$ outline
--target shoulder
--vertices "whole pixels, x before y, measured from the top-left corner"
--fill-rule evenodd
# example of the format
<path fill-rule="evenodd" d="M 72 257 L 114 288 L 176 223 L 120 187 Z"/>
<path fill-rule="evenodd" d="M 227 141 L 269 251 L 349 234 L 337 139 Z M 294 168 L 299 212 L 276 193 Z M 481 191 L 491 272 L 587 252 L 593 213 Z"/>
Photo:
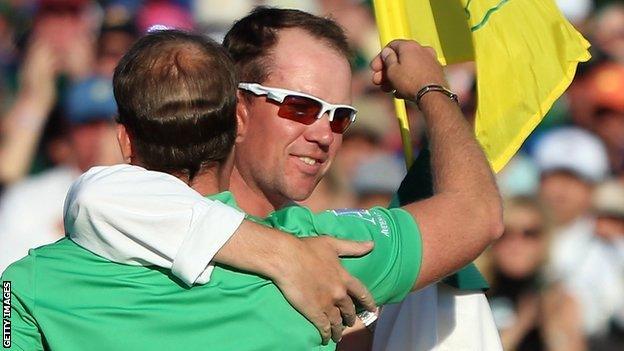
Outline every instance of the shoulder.
<path fill-rule="evenodd" d="M 19 260 L 14 262 L 8 266 L 2 274 L 2 281 L 11 281 L 20 280 L 29 276 L 34 272 L 35 264 L 36 260 L 35 256 L 29 253 L 28 255 Z"/>
<path fill-rule="evenodd" d="M 35 274 L 48 273 L 52 271 L 66 269 L 70 270 L 81 262 L 86 262 L 90 260 L 101 261 L 105 260 L 95 255 L 80 247 L 67 238 L 63 238 L 54 243 L 45 245 L 35 248 L 29 250 L 27 255 L 21 259 L 9 265 L 3 274 L 3 279 L 25 278 Z"/>
<path fill-rule="evenodd" d="M 271 213 L 267 218 L 261 221 L 261 222 L 269 225 L 275 228 L 294 234 L 308 234 L 314 231 L 314 213 L 306 207 L 295 205 L 289 206 Z"/>
<path fill-rule="evenodd" d="M 101 183 L 105 184 L 110 183 L 117 185 L 125 181 L 137 183 L 137 181 L 150 181 L 158 180 L 172 182 L 178 184 L 182 184 L 186 186 L 186 184 L 176 177 L 167 173 L 157 171 L 149 170 L 139 166 L 127 164 L 115 164 L 117 165 L 105 166 L 94 166 L 78 177 L 75 183 Z"/>
<path fill-rule="evenodd" d="M 126 164 L 118 164 L 110 166 L 99 166 L 93 167 L 81 175 L 74 181 L 69 190 L 67 198 L 67 203 L 72 203 L 76 202 L 85 203 L 90 203 L 90 201 L 99 201 L 103 200 L 110 201 L 122 196 L 148 196 L 156 191 L 160 194 L 191 194 L 197 197 L 201 197 L 197 192 L 173 175 L 161 172 L 148 170 L 138 166 Z"/>
<path fill-rule="evenodd" d="M 29 304 L 34 300 L 35 292 L 36 271 L 37 263 L 36 254 L 34 250 L 30 250 L 29 254 L 21 259 L 10 264 L 2 274 L 3 288 L 8 288 L 15 295 L 23 299 L 25 304 Z"/>

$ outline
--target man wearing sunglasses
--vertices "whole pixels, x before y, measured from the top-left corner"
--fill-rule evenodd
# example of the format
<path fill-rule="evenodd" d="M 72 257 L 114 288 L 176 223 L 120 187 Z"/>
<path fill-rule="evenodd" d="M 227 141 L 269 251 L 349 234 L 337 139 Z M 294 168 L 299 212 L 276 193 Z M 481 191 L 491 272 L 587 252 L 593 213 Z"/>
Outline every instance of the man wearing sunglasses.
<path fill-rule="evenodd" d="M 310 194 L 328 167 L 340 143 L 342 133 L 353 120 L 356 111 L 348 105 L 350 99 L 350 68 L 343 48 L 325 36 L 314 36 L 315 31 L 305 27 L 298 16 L 275 28 L 264 29 L 270 51 L 255 56 L 255 62 L 244 49 L 236 52 L 236 36 L 257 35 L 245 29 L 251 20 L 272 21 L 276 18 L 258 11 L 240 22 L 228 35 L 226 46 L 237 61 L 244 84 L 240 87 L 237 111 L 239 130 L 237 136 L 234 173 L 231 179 L 232 189 L 240 200 L 240 206 L 249 213 L 263 216 L 293 200 L 305 199 Z M 446 90 L 424 94 L 420 106 L 425 114 L 431 138 L 439 195 L 406 208 L 415 218 L 421 228 L 424 251 L 420 273 L 414 287 L 420 287 L 437 280 L 470 261 L 492 240 L 499 235 L 500 210 L 498 196 L 489 167 L 472 134 Z M 426 85 L 433 84 L 438 90 L 444 85 L 441 70 L 426 50 L 416 45 L 396 42 L 373 61 L 374 81 L 387 89 L 396 88 L 398 96 L 411 98 Z M 364 211 L 336 212 L 334 216 L 351 216 L 366 221 Z M 405 58 L 412 56 L 423 60 L 422 67 L 409 60 L 399 63 L 397 56 Z M 312 57 L 302 55 L 308 49 L 323 54 Z M 376 222 L 383 230 L 390 230 L 387 222 Z M 265 70 L 257 66 L 271 61 L 270 68 Z M 288 16 L 284 12 L 270 15 Z"/>
<path fill-rule="evenodd" d="M 239 83 L 238 88 L 258 96 L 265 96 L 272 101 L 280 105 L 277 116 L 308 125 L 313 123 L 322 118 L 325 113 L 327 113 L 330 127 L 333 133 L 343 134 L 346 130 L 355 120 L 357 111 L 354 107 L 347 105 L 337 105 L 329 103 L 311 95 L 295 91 L 284 89 L 267 87 L 257 83 Z"/>
<path fill-rule="evenodd" d="M 268 9 L 261 8 L 236 23 L 226 36 L 224 44 L 236 63 L 240 77 L 237 112 L 239 123 L 239 135 L 236 143 L 235 166 L 230 185 L 240 207 L 247 213 L 262 217 L 295 201 L 306 200 L 329 167 L 341 142 L 342 134 L 354 120 L 356 110 L 350 106 L 351 75 L 348 61 L 349 53 L 344 35 L 334 22 L 292 10 Z M 453 211 L 453 224 L 472 216 L 472 210 L 481 211 L 482 202 L 475 200 L 467 211 Z M 431 249 L 432 261 L 444 263 L 451 251 L 444 249 Z M 479 184 L 474 190 L 488 197 L 489 182 Z M 453 207 L 439 209 L 438 222 L 447 221 L 442 213 L 448 213 Z M 446 146 L 463 147 L 455 140 L 444 142 Z M 451 168 L 457 178 L 464 175 L 456 168 Z M 195 277 L 189 276 L 184 278 L 192 281 Z M 422 318 L 423 323 L 434 323 Z M 477 235 L 487 235 L 487 230 Z M 422 334 L 437 334 L 428 332 Z"/>

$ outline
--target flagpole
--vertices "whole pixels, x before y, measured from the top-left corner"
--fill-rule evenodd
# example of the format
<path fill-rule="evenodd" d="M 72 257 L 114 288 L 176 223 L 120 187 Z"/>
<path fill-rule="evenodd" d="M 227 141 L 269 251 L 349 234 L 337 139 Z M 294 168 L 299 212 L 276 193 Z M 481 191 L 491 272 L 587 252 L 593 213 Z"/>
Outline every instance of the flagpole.
<path fill-rule="evenodd" d="M 374 0 L 374 9 L 386 9 L 386 11 L 379 11 L 375 10 L 375 16 L 380 36 L 381 46 L 383 47 L 394 39 L 410 37 L 409 29 L 403 5 L 403 0 Z M 394 104 L 400 130 L 406 167 L 409 169 L 413 162 L 413 152 L 407 113 L 404 100 L 400 99 L 394 98 Z"/>

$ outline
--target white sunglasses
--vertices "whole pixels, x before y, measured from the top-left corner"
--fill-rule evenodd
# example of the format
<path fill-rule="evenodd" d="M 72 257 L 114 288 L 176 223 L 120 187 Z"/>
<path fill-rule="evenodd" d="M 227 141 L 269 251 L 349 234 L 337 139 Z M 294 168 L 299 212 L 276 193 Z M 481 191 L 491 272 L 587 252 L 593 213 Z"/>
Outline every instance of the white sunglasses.
<path fill-rule="evenodd" d="M 280 117 L 299 122 L 308 125 L 313 123 L 327 112 L 329 119 L 331 128 L 333 132 L 343 134 L 355 120 L 357 111 L 354 107 L 347 105 L 340 105 L 332 104 L 311 95 L 286 89 L 268 87 L 255 83 L 244 83 L 239 83 L 238 88 L 252 93 L 256 95 L 266 95 L 268 99 L 272 100 L 280 105 L 278 113 Z"/>

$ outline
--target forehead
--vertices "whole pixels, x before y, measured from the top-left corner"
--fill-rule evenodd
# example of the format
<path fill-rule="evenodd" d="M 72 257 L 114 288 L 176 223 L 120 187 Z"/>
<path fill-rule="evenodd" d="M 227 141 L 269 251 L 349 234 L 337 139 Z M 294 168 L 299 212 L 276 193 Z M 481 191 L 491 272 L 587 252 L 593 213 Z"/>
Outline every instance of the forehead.
<path fill-rule="evenodd" d="M 332 103 L 351 103 L 351 71 L 348 60 L 339 52 L 324 41 L 314 37 L 301 29 L 287 29 L 279 32 L 277 43 L 272 50 L 269 60 L 270 64 L 268 78 L 263 84 L 302 92 L 313 95 Z"/>

